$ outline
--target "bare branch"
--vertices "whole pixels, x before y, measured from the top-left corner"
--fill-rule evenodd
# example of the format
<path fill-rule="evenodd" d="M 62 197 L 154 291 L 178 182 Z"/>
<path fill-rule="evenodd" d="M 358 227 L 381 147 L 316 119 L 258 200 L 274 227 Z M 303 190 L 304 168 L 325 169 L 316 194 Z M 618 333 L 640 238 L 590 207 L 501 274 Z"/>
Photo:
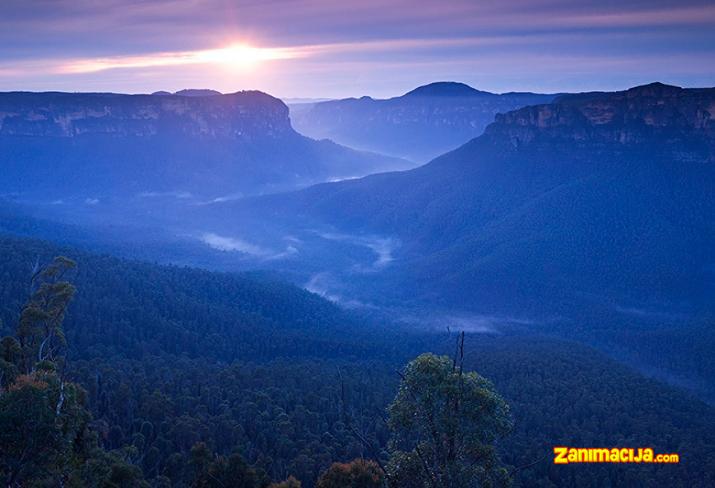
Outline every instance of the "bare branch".
<path fill-rule="evenodd" d="M 64 381 L 62 381 L 60 385 L 60 394 L 56 407 L 55 412 L 56 416 L 59 416 L 65 399 L 64 391 L 65 385 Z"/>
<path fill-rule="evenodd" d="M 509 472 L 509 476 L 512 476 L 518 472 L 531 467 L 541 462 L 547 458 L 549 454 L 547 454 L 534 461 L 514 468 Z"/>

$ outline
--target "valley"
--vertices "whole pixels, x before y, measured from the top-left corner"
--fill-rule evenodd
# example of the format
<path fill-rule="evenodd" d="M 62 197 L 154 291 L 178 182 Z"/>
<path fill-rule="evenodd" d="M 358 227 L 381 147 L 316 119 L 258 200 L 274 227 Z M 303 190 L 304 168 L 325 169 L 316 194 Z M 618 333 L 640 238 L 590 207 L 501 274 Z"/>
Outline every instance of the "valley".
<path fill-rule="evenodd" d="M 4 168 L 0 214 L 2 334 L 11 337 L 33 265 L 64 254 L 78 263 L 72 282 L 78 289 L 66 317 L 67 374 L 87 391 L 87 406 L 103 449 L 117 453 L 145 479 L 171 486 L 192 486 L 199 474 L 188 461 L 202 441 L 217 460 L 238 450 L 259 485 L 295 477 L 311 488 L 333 461 L 386 457 L 391 431 L 380 419 L 401 382 L 395 371 L 423 352 L 452 355 L 457 332 L 466 332 L 465 365 L 490 379 L 512 407 L 515 428 L 496 448 L 517 486 L 577 486 L 597 478 L 612 485 L 660 486 L 678 481 L 690 486 L 711 482 L 715 379 L 712 293 L 715 232 L 713 89 L 685 89 L 656 83 L 615 92 L 544 96 L 545 103 L 499 113 L 483 132 L 424 165 L 310 139 L 293 130 L 285 104 L 261 93 L 124 96 L 116 95 L 0 94 L 4 117 L 0 132 Z M 554 443 L 577 445 L 651 445 L 663 452 L 680 452 L 684 463 L 671 469 L 582 467 L 556 471 L 545 457 Z M 285 165 L 299 165 L 295 179 Z"/>

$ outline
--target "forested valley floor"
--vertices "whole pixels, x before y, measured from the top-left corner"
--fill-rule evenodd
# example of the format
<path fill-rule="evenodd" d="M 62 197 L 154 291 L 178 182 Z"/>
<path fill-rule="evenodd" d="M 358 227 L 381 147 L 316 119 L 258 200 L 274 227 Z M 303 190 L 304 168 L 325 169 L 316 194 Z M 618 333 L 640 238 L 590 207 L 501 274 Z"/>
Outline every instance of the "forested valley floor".
<path fill-rule="evenodd" d="M 58 247 L 39 241 L 5 237 L 0 240 L 0 314 L 3 336 L 13 334 L 26 301 L 33 265 L 64 254 L 78 264 L 69 277 L 77 290 L 63 324 L 68 346 L 65 368 L 67 379 L 77 383 L 91 415 L 89 425 L 98 445 L 152 486 L 190 486 L 196 481 L 198 446 L 227 460 L 236 452 L 259 480 L 285 480 L 292 476 L 310 488 L 331 464 L 361 458 L 386 460 L 390 433 L 383 416 L 397 393 L 402 367 L 423 352 L 453 355 L 455 336 L 444 331 L 417 334 L 400 328 L 374 325 L 298 288 L 245 275 L 224 274 L 135 262 Z M 711 486 L 715 481 L 715 409 L 682 392 L 645 377 L 586 347 L 536 335 L 514 334 L 467 334 L 464 366 L 491 380 L 512 409 L 513 431 L 497 443 L 498 453 L 517 486 Z M 680 465 L 601 465 L 553 466 L 553 445 L 652 447 L 658 452 L 680 452 Z"/>

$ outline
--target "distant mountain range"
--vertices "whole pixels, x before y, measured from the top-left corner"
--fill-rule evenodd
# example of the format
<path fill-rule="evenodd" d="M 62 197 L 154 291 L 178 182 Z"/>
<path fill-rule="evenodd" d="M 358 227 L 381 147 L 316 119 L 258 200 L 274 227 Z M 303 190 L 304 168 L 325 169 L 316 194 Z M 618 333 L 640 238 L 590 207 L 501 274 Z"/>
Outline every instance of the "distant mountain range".
<path fill-rule="evenodd" d="M 109 196 L 168 195 L 206 199 L 291 189 L 323 181 L 364 175 L 387 169 L 405 168 L 409 163 L 397 159 L 356 151 L 328 141 L 315 141 L 299 134 L 291 127 L 286 104 L 264 93 L 255 91 L 223 95 L 205 90 L 187 90 L 174 94 L 140 95 L 0 92 L 0 165 L 3 169 L 0 192 L 30 199 L 97 202 Z"/>
<path fill-rule="evenodd" d="M 563 95 L 548 103 L 499 114 L 483 135 L 415 170 L 375 175 L 351 181 L 317 185 L 301 191 L 212 205 L 184 217 L 221 236 L 276 249 L 290 241 L 290 257 L 269 261 L 258 257 L 255 266 L 272 268 L 331 300 L 367 311 L 385 310 L 414 324 L 444 324 L 484 331 L 526 327 L 589 343 L 637 367 L 710 396 L 715 395 L 714 366 L 707 351 L 715 347 L 713 332 L 715 273 L 715 89 L 685 89 L 656 83 L 618 92 Z"/>
<path fill-rule="evenodd" d="M 291 105 L 291 117 L 294 125 L 299 132 L 318 139 L 326 138 L 353 147 L 405 158 L 422 163 L 459 146 L 482 133 L 485 127 L 493 121 L 495 114 L 512 110 L 528 105 L 547 103 L 553 99 L 555 95 L 527 93 L 514 93 L 496 94 L 477 90 L 463 83 L 449 82 L 437 82 L 417 88 L 401 96 L 388 99 L 375 99 L 368 97 L 343 99 L 310 104 Z"/>
<path fill-rule="evenodd" d="M 125 256 L 227 270 L 266 269 L 344 306 L 419 325 L 444 323 L 479 331 L 518 325 L 580 340 L 661 372 L 671 381 L 701 381 L 695 388 L 715 396 L 710 350 L 715 344 L 712 328 L 715 273 L 715 89 L 685 89 L 656 83 L 617 92 L 599 92 L 557 96 L 553 101 L 498 114 L 482 135 L 419 168 L 312 186 L 304 190 L 240 199 L 211 197 L 239 186 L 248 173 L 292 187 L 285 160 L 299 166 L 318 160 L 316 175 L 335 162 L 316 148 L 329 148 L 326 154 L 363 155 L 328 142 L 317 142 L 293 132 L 283 103 L 259 93 L 199 97 L 42 94 L 13 94 L 20 97 L 41 97 L 44 103 L 0 104 L 0 158 L 3 164 L 2 191 L 30 192 L 48 202 L 62 194 L 97 195 L 81 201 L 84 214 L 68 205 L 24 206 L 0 205 L 0 231 L 86 245 Z M 59 220 L 76 224 L 63 227 L 53 222 L 52 209 L 66 208 Z M 99 193 L 103 191 L 136 196 L 132 202 Z M 453 97 L 460 98 L 465 87 L 453 86 Z M 104 198 L 115 198 L 110 210 L 102 204 Z M 61 105 L 66 97 L 85 100 Z"/>
<path fill-rule="evenodd" d="M 711 300 L 715 282 L 715 195 L 715 89 L 683 89 L 656 83 L 620 92 L 560 96 L 551 104 L 532 106 L 497 116 L 484 135 L 422 167 L 407 172 L 373 175 L 362 179 L 312 187 L 300 192 L 214 206 L 201 218 L 216 218 L 215 222 L 243 222 L 269 212 L 274 223 L 282 217 L 294 228 L 328 225 L 347 235 L 380 235 L 400 243 L 389 265 L 365 278 L 365 289 L 380 297 L 404 294 L 400 299 L 489 312 L 525 311 L 554 314 L 577 310 L 584 302 L 609 302 L 611 307 L 642 309 L 645 313 L 688 305 L 703 306 Z M 361 279 L 350 279 L 356 287 Z"/>

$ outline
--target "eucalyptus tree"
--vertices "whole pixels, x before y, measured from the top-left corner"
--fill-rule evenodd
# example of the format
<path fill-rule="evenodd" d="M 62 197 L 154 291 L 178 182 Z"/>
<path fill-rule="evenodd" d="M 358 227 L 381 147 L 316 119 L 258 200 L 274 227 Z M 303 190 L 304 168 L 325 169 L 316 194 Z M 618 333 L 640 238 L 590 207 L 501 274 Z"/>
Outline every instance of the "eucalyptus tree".
<path fill-rule="evenodd" d="M 388 448 L 391 456 L 386 469 L 392 486 L 403 488 L 459 488 L 510 485 L 510 480 L 506 470 L 500 465 L 495 446 L 496 441 L 511 430 L 511 422 L 508 404 L 501 398 L 489 381 L 476 373 L 463 371 L 463 338 L 455 358 L 424 353 L 408 364 L 401 376 L 401 383 L 394 401 L 389 407 L 388 424 L 392 433 Z"/>

